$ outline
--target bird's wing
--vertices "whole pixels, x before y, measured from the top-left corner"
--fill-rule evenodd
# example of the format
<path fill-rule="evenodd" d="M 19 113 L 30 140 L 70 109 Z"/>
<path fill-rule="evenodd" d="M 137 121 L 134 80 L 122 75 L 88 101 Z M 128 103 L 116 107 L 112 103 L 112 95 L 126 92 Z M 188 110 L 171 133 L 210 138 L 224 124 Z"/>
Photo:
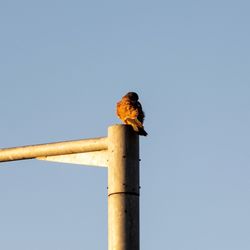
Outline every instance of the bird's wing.
<path fill-rule="evenodd" d="M 133 106 L 129 100 L 121 100 L 121 101 L 117 103 L 117 114 L 120 119 L 125 122 L 127 118 L 136 119 L 139 113 L 138 107 L 137 109 L 134 105 Z"/>
<path fill-rule="evenodd" d="M 137 119 L 143 124 L 145 116 L 144 111 L 143 113 L 142 107 L 140 103 L 141 102 L 137 102 L 137 108 L 138 112 Z"/>

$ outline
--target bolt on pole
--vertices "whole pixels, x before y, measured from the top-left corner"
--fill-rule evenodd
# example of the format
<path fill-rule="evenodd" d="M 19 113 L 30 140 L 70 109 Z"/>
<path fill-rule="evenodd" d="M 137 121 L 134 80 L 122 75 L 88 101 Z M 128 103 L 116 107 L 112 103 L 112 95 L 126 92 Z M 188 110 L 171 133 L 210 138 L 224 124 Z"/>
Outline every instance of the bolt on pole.
<path fill-rule="evenodd" d="M 108 250 L 139 250 L 139 170 L 139 136 L 132 130 L 130 126 L 122 125 L 115 125 L 108 128 L 108 150 L 109 154 L 108 173 Z"/>

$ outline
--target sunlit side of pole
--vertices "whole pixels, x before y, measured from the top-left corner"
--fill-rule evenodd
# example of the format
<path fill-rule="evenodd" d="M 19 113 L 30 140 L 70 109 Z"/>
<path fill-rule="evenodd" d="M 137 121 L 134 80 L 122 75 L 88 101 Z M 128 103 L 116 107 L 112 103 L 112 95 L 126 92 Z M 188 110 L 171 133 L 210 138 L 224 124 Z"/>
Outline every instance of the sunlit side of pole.
<path fill-rule="evenodd" d="M 108 172 L 108 250 L 139 250 L 139 138 L 129 126 L 123 125 L 115 125 L 108 128 L 108 149 L 109 153 Z"/>

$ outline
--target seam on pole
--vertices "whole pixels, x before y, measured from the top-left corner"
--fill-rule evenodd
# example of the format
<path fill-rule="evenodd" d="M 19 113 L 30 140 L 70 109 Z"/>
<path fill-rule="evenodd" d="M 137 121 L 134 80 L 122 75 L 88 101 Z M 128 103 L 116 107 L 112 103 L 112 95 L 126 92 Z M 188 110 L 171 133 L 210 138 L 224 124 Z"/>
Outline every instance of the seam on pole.
<path fill-rule="evenodd" d="M 116 192 L 108 194 L 108 196 L 119 194 L 125 194 L 139 196 L 139 193 L 133 192 Z"/>

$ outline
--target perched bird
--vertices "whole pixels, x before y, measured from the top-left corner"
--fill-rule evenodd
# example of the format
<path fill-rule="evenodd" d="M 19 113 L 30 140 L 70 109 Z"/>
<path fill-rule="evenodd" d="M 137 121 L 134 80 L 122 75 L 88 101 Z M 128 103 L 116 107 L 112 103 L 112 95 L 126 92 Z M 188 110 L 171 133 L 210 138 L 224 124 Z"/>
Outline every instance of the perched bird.
<path fill-rule="evenodd" d="M 143 123 L 145 116 L 140 103 L 138 100 L 139 98 L 136 92 L 129 92 L 124 96 L 123 96 L 121 100 L 117 103 L 117 109 L 116 111 L 118 116 L 124 123 L 132 126 L 134 131 L 138 133 L 140 135 L 147 136 L 147 132 L 144 129 Z"/>

